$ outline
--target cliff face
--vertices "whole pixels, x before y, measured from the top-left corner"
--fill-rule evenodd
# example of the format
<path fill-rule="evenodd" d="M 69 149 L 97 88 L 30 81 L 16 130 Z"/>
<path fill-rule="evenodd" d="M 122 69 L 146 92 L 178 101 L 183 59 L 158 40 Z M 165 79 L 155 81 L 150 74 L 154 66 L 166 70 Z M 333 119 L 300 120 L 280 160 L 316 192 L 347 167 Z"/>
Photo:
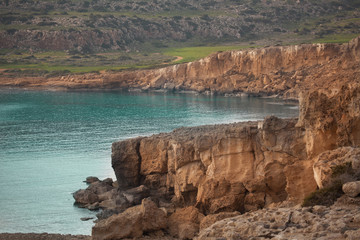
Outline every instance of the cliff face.
<path fill-rule="evenodd" d="M 321 87 L 325 85 L 330 88 L 339 88 L 341 84 L 353 82 L 360 77 L 360 46 L 359 37 L 346 44 L 309 44 L 296 46 L 278 47 L 271 47 L 239 51 L 221 52 L 212 55 L 198 61 L 150 70 L 126 71 L 112 74 L 108 73 L 100 74 L 72 75 L 46 79 L 26 78 L 17 80 L 4 78 L 0 81 L 1 86 L 15 86 L 35 88 L 96 89 L 121 89 L 162 90 L 172 91 L 191 90 L 207 94 L 216 93 L 227 93 L 236 94 L 245 92 L 257 95 L 277 95 L 286 98 L 298 98 L 301 92 Z M 338 81 L 339 77 L 343 81 Z"/>
<path fill-rule="evenodd" d="M 172 132 L 122 141 L 113 144 L 112 164 L 121 188 L 129 188 L 143 185 L 166 196 L 174 196 L 173 201 L 180 205 L 194 205 L 206 214 L 211 214 L 225 211 L 245 211 L 254 210 L 278 202 L 289 200 L 296 202 L 301 202 L 305 196 L 317 188 L 314 176 L 313 166 L 319 153 L 345 146 L 359 147 L 360 121 L 360 86 L 344 86 L 340 91 L 327 95 L 317 91 L 311 92 L 301 99 L 300 119 L 279 119 L 275 117 L 268 117 L 263 121 L 179 129 Z"/>

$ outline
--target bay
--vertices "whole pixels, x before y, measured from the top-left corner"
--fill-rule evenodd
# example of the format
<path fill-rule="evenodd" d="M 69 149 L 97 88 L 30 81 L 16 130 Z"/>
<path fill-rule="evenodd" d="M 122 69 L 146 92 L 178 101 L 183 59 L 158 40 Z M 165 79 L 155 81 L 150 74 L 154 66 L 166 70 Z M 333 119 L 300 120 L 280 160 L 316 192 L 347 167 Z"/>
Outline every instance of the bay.
<path fill-rule="evenodd" d="M 82 182 L 87 176 L 96 176 L 102 179 L 109 177 L 115 179 L 111 164 L 111 146 L 112 142 L 138 136 L 145 136 L 161 132 L 166 132 L 181 127 L 255 120 L 259 120 L 269 115 L 281 117 L 297 117 L 298 107 L 292 104 L 287 104 L 281 100 L 250 97 L 228 97 L 185 94 L 108 92 L 60 92 L 42 91 L 0 90 L 0 232 L 40 232 L 71 234 L 91 234 L 92 221 L 80 221 L 81 217 L 95 217 L 96 213 L 73 206 L 73 199 L 71 193 L 80 188 L 86 188 L 86 184 Z"/>

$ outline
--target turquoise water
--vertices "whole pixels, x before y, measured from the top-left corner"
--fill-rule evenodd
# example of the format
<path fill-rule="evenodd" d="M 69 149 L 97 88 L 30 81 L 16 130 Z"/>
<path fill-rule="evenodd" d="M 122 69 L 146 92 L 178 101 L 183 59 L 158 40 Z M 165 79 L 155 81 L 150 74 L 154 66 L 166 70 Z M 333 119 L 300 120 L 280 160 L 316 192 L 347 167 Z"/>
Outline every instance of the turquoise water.
<path fill-rule="evenodd" d="M 131 93 L 107 92 L 46 92 L 7 90 L 0 90 L 0 232 L 41 232 L 75 234 L 91 234 L 92 221 L 81 222 L 80 218 L 93 216 L 97 213 L 74 207 L 71 193 L 86 186 L 82 181 L 88 176 L 96 176 L 100 178 L 115 177 L 111 167 L 111 143 L 122 139 L 168 131 L 184 126 L 191 126 L 263 119 L 266 115 L 275 115 L 281 117 L 291 117 L 299 115 L 296 106 L 283 104 L 280 100 L 253 98 L 233 98 L 202 96 L 183 94 Z"/>

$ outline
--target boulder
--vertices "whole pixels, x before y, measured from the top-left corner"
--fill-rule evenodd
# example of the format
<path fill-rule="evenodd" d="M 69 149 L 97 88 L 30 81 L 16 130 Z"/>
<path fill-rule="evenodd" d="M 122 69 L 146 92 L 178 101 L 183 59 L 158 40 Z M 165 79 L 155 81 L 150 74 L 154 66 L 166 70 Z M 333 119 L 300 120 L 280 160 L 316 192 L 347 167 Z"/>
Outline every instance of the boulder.
<path fill-rule="evenodd" d="M 98 178 L 93 176 L 90 176 L 86 178 L 85 182 L 88 184 L 94 183 L 95 182 L 100 180 Z"/>
<path fill-rule="evenodd" d="M 130 208 L 119 214 L 113 215 L 106 219 L 99 221 L 92 229 L 92 239 L 95 240 L 119 239 L 126 238 L 132 238 L 141 237 L 144 232 L 154 232 L 163 229 L 165 229 L 167 225 L 165 212 L 158 208 L 155 203 L 148 199 L 143 199 L 142 204 Z"/>
<path fill-rule="evenodd" d="M 196 236 L 199 231 L 199 229 L 200 223 L 204 216 L 202 213 L 200 213 L 198 209 L 192 206 L 184 208 L 178 209 L 177 208 L 176 212 L 171 215 L 168 219 L 168 230 L 170 234 L 174 237 L 181 239 L 192 239 Z"/>
<path fill-rule="evenodd" d="M 357 197 L 360 193 L 360 181 L 357 181 L 353 182 L 348 182 L 344 184 L 343 183 L 342 189 L 345 194 L 350 197 Z"/>
<path fill-rule="evenodd" d="M 79 204 L 81 207 L 85 207 L 89 209 L 96 209 L 99 207 L 115 207 L 117 204 L 112 200 L 116 200 L 117 193 L 116 189 L 112 186 L 113 182 L 111 178 L 105 179 L 104 181 L 96 180 L 96 178 L 90 177 L 92 183 L 85 189 L 81 189 L 73 193 L 73 196 L 75 200 L 75 203 Z M 101 205 L 100 203 L 104 201 Z"/>

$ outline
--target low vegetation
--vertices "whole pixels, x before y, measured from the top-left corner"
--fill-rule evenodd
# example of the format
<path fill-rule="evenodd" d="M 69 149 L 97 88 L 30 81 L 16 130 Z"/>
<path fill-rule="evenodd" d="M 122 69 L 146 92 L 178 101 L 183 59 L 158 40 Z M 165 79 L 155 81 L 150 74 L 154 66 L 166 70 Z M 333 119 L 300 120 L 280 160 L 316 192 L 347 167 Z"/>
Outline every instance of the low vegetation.
<path fill-rule="evenodd" d="M 344 194 L 342 190 L 342 185 L 347 182 L 360 180 L 360 173 L 355 171 L 352 167 L 352 162 L 346 162 L 346 163 L 338 165 L 331 167 L 332 172 L 331 177 L 331 181 L 327 186 L 312 193 L 304 199 L 302 206 L 306 207 L 309 206 L 321 205 L 328 206 L 332 205 L 336 200 Z"/>
<path fill-rule="evenodd" d="M 15 0 L 11 1 L 5 0 L 0 2 L 0 68 L 24 73 L 30 70 L 34 72 L 85 72 L 139 68 L 150 68 L 172 64 L 193 61 L 206 56 L 213 52 L 247 48 L 256 46 L 283 45 L 317 42 L 346 42 L 360 33 L 360 1 L 348 0 L 334 0 L 330 2 L 325 0 L 299 0 L 275 1 L 245 0 L 239 1 L 233 0 L 217 1 L 209 0 L 193 1 L 158 0 L 154 1 L 133 0 L 129 1 L 99 0 L 86 1 L 72 0 L 48 1 L 49 0 L 31 1 Z"/>

